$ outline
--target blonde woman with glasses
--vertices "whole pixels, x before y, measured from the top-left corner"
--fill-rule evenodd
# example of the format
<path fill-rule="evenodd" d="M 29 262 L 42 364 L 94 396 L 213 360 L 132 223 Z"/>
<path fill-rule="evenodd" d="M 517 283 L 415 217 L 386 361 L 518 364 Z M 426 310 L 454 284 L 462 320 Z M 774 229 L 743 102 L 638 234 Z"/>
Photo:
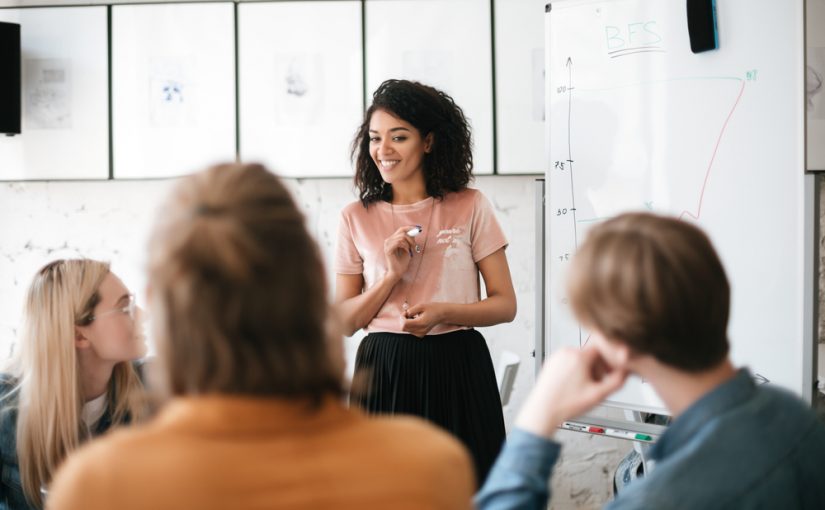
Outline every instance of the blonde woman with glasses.
<path fill-rule="evenodd" d="M 0 468 L 3 474 L 0 489 L 0 510 L 41 508 L 53 474 L 62 461 L 86 439 L 101 434 L 111 427 L 139 418 L 143 412 L 142 384 L 133 361 L 142 357 L 146 350 L 144 337 L 133 297 L 106 263 L 86 259 L 54 261 L 37 272 L 29 288 L 25 309 L 23 333 L 8 370 L 0 375 Z"/>

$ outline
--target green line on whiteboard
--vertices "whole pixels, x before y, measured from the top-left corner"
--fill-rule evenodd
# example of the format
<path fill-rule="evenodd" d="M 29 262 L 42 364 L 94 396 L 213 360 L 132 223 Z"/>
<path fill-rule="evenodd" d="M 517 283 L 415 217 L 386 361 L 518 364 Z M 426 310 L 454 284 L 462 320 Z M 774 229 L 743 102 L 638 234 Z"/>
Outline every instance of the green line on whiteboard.
<path fill-rule="evenodd" d="M 592 223 L 596 222 L 605 221 L 611 218 L 612 217 L 598 217 L 594 218 L 591 218 L 587 219 L 577 220 L 577 223 Z"/>
<path fill-rule="evenodd" d="M 635 87 L 643 85 L 648 85 L 680 81 L 704 81 L 709 80 L 732 81 L 742 82 L 743 78 L 720 76 L 710 76 L 706 77 L 688 77 L 674 78 L 659 80 L 655 80 L 638 82 L 625 84 L 612 87 L 600 88 L 582 88 L 581 86 L 577 86 L 577 91 L 592 92 L 605 91 L 631 87 Z"/>

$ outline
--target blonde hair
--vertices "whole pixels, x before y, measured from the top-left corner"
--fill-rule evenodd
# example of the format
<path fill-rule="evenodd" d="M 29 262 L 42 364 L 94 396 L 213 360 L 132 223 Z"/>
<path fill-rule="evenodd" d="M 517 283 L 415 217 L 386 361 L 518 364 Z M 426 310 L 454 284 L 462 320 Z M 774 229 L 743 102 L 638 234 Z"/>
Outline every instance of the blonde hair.
<path fill-rule="evenodd" d="M 325 395 L 344 393 L 339 366 L 329 353 L 326 329 L 328 313 L 325 273 L 319 250 L 307 230 L 303 216 L 280 180 L 261 165 L 225 164 L 180 180 L 160 211 L 149 244 L 149 274 L 154 334 L 158 346 L 161 382 L 172 395 L 215 393 L 306 398 L 317 404 Z"/>
<path fill-rule="evenodd" d="M 87 259 L 53 261 L 37 272 L 28 290 L 21 340 L 10 368 L 17 385 L 15 390 L 18 394 L 17 451 L 22 485 L 25 496 L 32 505 L 42 507 L 41 487 L 47 485 L 61 462 L 90 434 L 82 418 L 83 396 L 81 392 L 79 365 L 75 345 L 75 326 L 90 323 L 93 310 L 100 300 L 98 289 L 109 271 L 109 264 Z M 108 396 L 113 424 L 139 418 L 142 413 L 141 382 L 131 363 L 123 362 L 115 366 L 109 385 Z"/>
<path fill-rule="evenodd" d="M 574 258 L 569 276 L 568 287 L 571 305 L 578 319 L 587 327 L 594 327 L 609 338 L 624 343 L 639 353 L 651 355 L 663 363 L 688 372 L 699 372 L 713 367 L 724 360 L 729 350 L 727 335 L 730 291 L 724 268 L 709 239 L 700 229 L 682 220 L 646 213 L 627 213 L 609 220 L 593 228 Z"/>

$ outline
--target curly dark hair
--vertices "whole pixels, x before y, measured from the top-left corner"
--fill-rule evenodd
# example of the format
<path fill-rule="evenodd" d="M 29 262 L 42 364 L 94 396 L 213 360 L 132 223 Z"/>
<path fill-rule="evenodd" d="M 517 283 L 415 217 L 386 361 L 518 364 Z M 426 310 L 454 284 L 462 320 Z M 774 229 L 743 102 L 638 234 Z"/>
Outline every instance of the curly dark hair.
<path fill-rule="evenodd" d="M 472 135 L 466 118 L 462 110 L 449 95 L 435 88 L 413 81 L 392 79 L 383 82 L 374 93 L 372 105 L 368 109 L 352 143 L 351 155 L 356 167 L 354 182 L 359 191 L 360 200 L 365 207 L 379 200 L 391 201 L 392 197 L 392 187 L 384 182 L 370 152 L 369 124 L 373 113 L 378 110 L 383 110 L 396 116 L 415 127 L 423 139 L 432 133 L 433 142 L 432 150 L 423 156 L 423 167 L 427 194 L 440 199 L 447 193 L 463 190 L 472 178 Z"/>

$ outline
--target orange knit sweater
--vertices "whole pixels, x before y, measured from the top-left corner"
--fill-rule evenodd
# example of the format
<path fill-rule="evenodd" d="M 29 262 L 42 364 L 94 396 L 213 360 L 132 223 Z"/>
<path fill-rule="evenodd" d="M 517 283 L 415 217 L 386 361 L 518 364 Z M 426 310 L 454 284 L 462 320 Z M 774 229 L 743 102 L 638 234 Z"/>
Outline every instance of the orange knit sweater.
<path fill-rule="evenodd" d="M 85 446 L 69 458 L 56 475 L 47 499 L 47 508 L 72 510 L 191 509 L 470 509 L 474 484 L 469 457 L 457 440 L 416 418 L 369 418 L 329 398 L 318 411 L 310 412 L 303 404 L 284 400 L 227 396 L 185 397 L 170 401 L 157 418 L 147 425 L 119 431 Z"/>

